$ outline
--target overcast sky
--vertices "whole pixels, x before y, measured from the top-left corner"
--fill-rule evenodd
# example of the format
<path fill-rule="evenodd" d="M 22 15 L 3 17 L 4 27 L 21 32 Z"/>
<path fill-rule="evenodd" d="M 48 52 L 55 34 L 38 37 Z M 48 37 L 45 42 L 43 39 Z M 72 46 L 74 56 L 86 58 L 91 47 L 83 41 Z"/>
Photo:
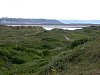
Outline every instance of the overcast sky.
<path fill-rule="evenodd" d="M 100 20 L 100 0 L 0 0 L 0 17 L 9 17 L 24 18 L 38 18 L 53 19 L 72 19 L 77 20 L 75 19 L 80 20 Z"/>

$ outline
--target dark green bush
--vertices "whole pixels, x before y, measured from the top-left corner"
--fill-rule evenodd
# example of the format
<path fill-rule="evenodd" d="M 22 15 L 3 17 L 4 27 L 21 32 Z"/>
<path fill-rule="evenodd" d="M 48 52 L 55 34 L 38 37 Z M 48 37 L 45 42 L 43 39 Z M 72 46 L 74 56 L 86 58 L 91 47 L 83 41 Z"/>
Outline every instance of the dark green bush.
<path fill-rule="evenodd" d="M 13 47 L 14 50 L 25 51 L 27 51 L 27 48 L 18 46 L 19 47 Z"/>
<path fill-rule="evenodd" d="M 11 62 L 14 64 L 21 64 L 25 63 L 25 60 L 19 57 L 19 56 L 15 56 L 11 58 Z"/>
<path fill-rule="evenodd" d="M 84 39 L 74 40 L 71 44 L 71 48 L 73 48 L 79 45 L 83 44 L 89 40 L 86 38 L 82 38 Z"/>
<path fill-rule="evenodd" d="M 42 50 L 42 54 L 45 56 L 49 56 L 49 51 L 48 50 L 44 50 L 43 52 Z"/>

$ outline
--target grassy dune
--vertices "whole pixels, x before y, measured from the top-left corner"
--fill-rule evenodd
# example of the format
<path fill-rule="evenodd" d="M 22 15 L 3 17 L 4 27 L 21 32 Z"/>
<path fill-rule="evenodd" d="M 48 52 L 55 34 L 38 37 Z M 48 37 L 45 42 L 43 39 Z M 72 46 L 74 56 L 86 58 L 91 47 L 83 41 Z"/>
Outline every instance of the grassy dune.
<path fill-rule="evenodd" d="M 1 24 L 0 29 L 0 75 L 99 75 L 100 73 L 100 27 L 92 27 L 84 28 L 81 30 L 76 30 L 72 31 L 59 29 L 55 29 L 48 31 L 47 31 L 40 27 L 17 27 L 12 27 L 2 26 Z M 67 36 L 70 39 L 66 39 Z"/>

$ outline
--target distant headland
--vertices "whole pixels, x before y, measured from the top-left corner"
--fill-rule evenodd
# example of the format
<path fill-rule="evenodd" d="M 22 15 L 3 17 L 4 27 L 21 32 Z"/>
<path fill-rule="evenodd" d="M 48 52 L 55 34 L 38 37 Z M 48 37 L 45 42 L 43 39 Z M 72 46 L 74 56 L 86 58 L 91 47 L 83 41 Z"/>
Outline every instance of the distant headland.
<path fill-rule="evenodd" d="M 0 24 L 9 25 L 36 25 L 41 24 L 39 25 L 43 24 L 41 25 L 46 25 L 59 24 L 65 24 L 57 20 L 53 19 L 34 19 L 26 18 L 28 19 L 24 18 L 14 18 L 2 17 L 4 18 L 0 18 Z"/>
<path fill-rule="evenodd" d="M 67 25 L 65 24 L 70 25 L 68 24 L 73 25 L 92 25 L 90 24 L 95 25 L 99 25 L 100 24 L 100 20 L 63 20 L 49 19 L 39 19 L 25 18 L 11 18 L 7 17 L 3 17 L 1 18 L 0 19 L 0 24 L 7 25 Z"/>

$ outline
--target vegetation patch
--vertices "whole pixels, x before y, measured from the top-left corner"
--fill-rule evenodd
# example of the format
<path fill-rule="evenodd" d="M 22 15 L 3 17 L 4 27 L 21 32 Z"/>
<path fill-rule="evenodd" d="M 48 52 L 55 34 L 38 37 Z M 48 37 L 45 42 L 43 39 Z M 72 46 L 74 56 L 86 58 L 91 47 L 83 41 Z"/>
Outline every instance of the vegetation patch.
<path fill-rule="evenodd" d="M 0 75 L 99 75 L 100 73 L 100 29 L 99 25 L 97 28 L 96 26 L 92 27 L 84 28 L 81 30 L 76 30 L 72 31 L 59 29 L 55 29 L 48 31 L 45 30 L 41 27 L 26 27 L 22 26 L 21 28 L 19 27 L 10 27 L 2 25 L 0 25 Z M 69 40 L 66 39 L 65 36 L 69 38 Z"/>

